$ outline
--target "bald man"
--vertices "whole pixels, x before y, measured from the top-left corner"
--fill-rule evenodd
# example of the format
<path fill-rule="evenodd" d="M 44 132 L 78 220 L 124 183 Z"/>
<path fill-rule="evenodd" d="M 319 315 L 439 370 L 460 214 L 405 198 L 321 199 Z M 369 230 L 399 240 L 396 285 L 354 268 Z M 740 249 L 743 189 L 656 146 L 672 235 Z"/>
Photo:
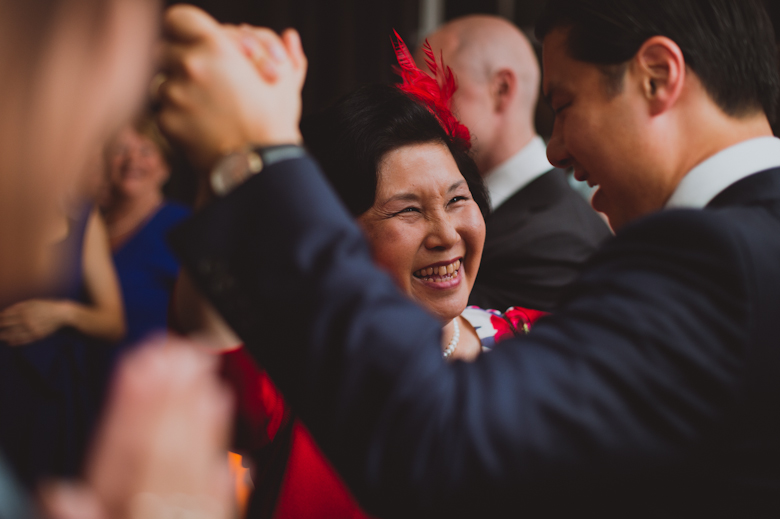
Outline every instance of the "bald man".
<path fill-rule="evenodd" d="M 514 305 L 550 311 L 554 309 L 563 288 L 575 278 L 581 265 L 611 233 L 605 223 L 568 184 L 564 171 L 552 167 L 546 156 L 545 143 L 534 131 L 534 116 L 539 88 L 540 74 L 538 62 L 530 42 L 514 25 L 501 18 L 482 15 L 471 15 L 451 21 L 430 35 L 428 39 L 436 55 L 442 53 L 444 61 L 455 73 L 459 87 L 453 98 L 452 111 L 471 131 L 474 157 L 490 194 L 493 213 L 487 220 L 487 235 L 480 273 L 471 296 L 470 304 L 502 310 Z M 418 64 L 423 67 L 422 51 L 417 50 Z"/>

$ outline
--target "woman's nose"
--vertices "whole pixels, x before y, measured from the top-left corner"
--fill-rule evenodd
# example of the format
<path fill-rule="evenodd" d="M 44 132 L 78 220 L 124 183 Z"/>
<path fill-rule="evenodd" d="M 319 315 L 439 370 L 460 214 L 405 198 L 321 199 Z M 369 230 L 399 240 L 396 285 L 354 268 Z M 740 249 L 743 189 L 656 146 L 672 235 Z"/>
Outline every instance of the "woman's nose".
<path fill-rule="evenodd" d="M 135 147 L 128 149 L 126 157 L 127 161 L 137 162 L 143 158 L 143 152 L 138 148 Z"/>
<path fill-rule="evenodd" d="M 547 145 L 547 157 L 550 163 L 555 167 L 565 169 L 572 165 L 572 161 L 565 144 L 564 140 L 558 131 L 553 126 L 553 134 Z"/>
<path fill-rule="evenodd" d="M 445 250 L 456 244 L 460 239 L 459 232 L 449 216 L 450 215 L 442 215 L 431 221 L 431 226 L 425 242 L 426 247 L 430 249 L 440 249 Z"/>

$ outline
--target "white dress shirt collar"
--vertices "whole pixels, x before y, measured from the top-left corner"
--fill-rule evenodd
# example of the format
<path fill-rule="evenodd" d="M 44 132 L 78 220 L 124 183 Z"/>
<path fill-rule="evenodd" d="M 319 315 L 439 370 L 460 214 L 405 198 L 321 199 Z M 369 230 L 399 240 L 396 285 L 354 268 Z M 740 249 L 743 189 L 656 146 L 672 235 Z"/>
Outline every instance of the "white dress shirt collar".
<path fill-rule="evenodd" d="M 494 210 L 498 207 L 515 193 L 540 176 L 553 168 L 546 156 L 546 145 L 541 137 L 536 136 L 523 148 L 517 153 L 506 161 L 487 173 L 484 177 L 485 185 L 489 193 L 491 201 L 491 209 Z"/>
<path fill-rule="evenodd" d="M 717 153 L 692 169 L 682 180 L 666 204 L 666 208 L 703 208 L 721 192 L 734 183 L 754 173 L 780 166 L 780 139 L 773 137 L 759 137 L 739 143 Z"/>

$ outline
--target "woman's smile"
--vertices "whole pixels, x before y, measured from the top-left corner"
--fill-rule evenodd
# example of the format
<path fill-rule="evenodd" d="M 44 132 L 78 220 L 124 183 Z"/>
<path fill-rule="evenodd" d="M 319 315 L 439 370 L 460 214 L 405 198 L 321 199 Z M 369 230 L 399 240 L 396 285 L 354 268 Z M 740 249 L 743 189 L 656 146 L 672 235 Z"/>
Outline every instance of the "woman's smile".
<path fill-rule="evenodd" d="M 447 289 L 455 287 L 459 285 L 461 281 L 460 271 L 462 264 L 462 258 L 458 258 L 453 261 L 445 261 L 433 264 L 418 270 L 413 273 L 413 277 L 420 283 L 427 287 L 434 289 Z"/>

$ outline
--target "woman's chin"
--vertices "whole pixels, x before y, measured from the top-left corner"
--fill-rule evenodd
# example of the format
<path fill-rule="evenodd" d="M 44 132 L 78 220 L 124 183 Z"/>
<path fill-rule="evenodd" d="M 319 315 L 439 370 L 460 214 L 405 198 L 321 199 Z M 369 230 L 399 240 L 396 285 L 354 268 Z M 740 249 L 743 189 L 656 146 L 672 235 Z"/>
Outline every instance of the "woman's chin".
<path fill-rule="evenodd" d="M 454 297 L 432 299 L 415 297 L 414 299 L 431 313 L 435 315 L 444 325 L 462 313 L 468 305 L 468 298 L 461 295 L 453 295 Z"/>
<path fill-rule="evenodd" d="M 461 268 L 452 275 L 421 277 L 412 275 L 408 293 L 415 301 L 437 317 L 445 324 L 462 313 L 467 306 L 470 293 L 473 283 L 469 275 Z"/>

